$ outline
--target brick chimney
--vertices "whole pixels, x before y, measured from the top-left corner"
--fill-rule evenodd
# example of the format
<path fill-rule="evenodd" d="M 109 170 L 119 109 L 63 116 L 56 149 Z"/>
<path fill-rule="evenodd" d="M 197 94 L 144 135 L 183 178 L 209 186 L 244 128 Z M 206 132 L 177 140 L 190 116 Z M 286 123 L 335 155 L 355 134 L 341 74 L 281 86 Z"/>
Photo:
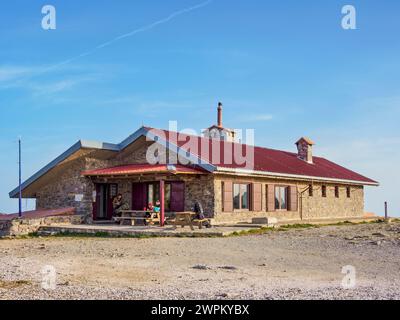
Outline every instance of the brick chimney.
<path fill-rule="evenodd" d="M 313 164 L 313 157 L 312 150 L 314 143 L 312 140 L 306 137 L 301 137 L 296 143 L 298 151 L 298 158 L 310 164 Z"/>
<path fill-rule="evenodd" d="M 222 106 L 223 106 L 221 102 L 219 102 L 218 105 L 218 115 L 217 126 L 221 128 L 223 127 L 222 120 Z"/>

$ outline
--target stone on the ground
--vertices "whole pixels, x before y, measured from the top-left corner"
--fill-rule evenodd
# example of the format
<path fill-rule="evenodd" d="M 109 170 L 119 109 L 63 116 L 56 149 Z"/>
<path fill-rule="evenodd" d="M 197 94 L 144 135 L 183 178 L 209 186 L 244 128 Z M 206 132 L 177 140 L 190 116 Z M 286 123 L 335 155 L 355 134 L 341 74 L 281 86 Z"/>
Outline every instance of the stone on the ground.
<path fill-rule="evenodd" d="M 253 224 L 259 224 L 272 225 L 277 223 L 278 222 L 277 218 L 271 217 L 260 217 L 256 218 L 253 218 L 252 221 Z"/>

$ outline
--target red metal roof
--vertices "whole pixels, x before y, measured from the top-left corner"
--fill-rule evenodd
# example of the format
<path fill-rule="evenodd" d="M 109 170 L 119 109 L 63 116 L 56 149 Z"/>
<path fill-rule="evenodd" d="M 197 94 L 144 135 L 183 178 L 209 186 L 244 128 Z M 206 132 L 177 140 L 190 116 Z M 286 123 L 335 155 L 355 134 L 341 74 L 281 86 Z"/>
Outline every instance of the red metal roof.
<path fill-rule="evenodd" d="M 161 173 L 186 174 L 200 174 L 205 173 L 204 170 L 186 166 L 180 165 L 175 165 L 173 166 L 163 165 L 137 164 L 128 165 L 115 167 L 92 170 L 82 172 L 82 175 L 87 176 L 116 176 L 138 174 Z"/>
<path fill-rule="evenodd" d="M 76 213 L 76 208 L 70 207 L 68 208 L 55 209 L 45 210 L 47 209 L 39 210 L 27 211 L 22 213 L 22 218 L 28 220 L 33 219 L 37 219 L 56 216 L 60 216 L 75 215 Z M 0 214 L 0 221 L 6 221 L 16 219 L 18 218 L 18 213 L 13 213 L 15 214 Z"/>
<path fill-rule="evenodd" d="M 373 180 L 339 165 L 324 158 L 314 156 L 312 165 L 298 158 L 297 153 L 289 152 L 242 144 L 212 140 L 207 138 L 179 133 L 179 138 L 177 138 L 177 133 L 165 130 L 146 128 L 149 131 L 160 136 L 162 138 L 166 138 L 170 142 L 175 144 L 183 150 L 187 151 L 207 162 L 221 168 L 242 169 L 288 175 L 301 176 L 341 180 L 345 180 L 369 184 L 378 184 Z M 249 166 L 245 164 L 233 163 L 227 163 L 224 158 L 224 152 L 226 148 L 232 149 L 237 148 L 242 150 L 242 154 L 246 155 L 246 150 L 251 153 L 254 152 L 254 165 Z M 202 156 L 202 150 L 207 147 L 210 155 L 210 150 L 215 150 L 216 145 L 219 155 L 221 161 L 215 161 L 215 159 L 207 159 Z M 193 139 L 196 143 L 198 147 L 194 149 L 187 146 L 188 139 Z"/>

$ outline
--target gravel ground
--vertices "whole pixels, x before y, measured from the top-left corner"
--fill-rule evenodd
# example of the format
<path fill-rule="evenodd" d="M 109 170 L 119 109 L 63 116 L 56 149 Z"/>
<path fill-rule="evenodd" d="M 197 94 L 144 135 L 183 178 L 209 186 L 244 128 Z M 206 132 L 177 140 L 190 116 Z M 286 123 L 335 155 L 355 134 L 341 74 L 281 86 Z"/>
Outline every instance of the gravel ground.
<path fill-rule="evenodd" d="M 163 238 L 141 239 L 71 238 L 40 238 L 9 240 L 0 240 L 0 299 L 400 299 L 400 223 L 333 226 L 305 229 L 293 229 L 286 231 L 270 231 L 265 234 L 223 238 Z M 55 290 L 44 290 L 41 286 L 43 276 L 41 272 L 45 265 L 54 266 L 57 274 L 56 279 L 57 285 Z M 356 288 L 346 289 L 342 287 L 342 266 L 353 265 L 356 271 Z"/>

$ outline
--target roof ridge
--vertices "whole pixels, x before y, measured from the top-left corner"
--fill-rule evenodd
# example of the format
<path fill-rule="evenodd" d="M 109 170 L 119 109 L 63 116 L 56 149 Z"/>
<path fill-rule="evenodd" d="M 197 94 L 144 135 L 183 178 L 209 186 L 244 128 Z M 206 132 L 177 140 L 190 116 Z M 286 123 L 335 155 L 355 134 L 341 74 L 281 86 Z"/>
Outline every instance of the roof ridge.
<path fill-rule="evenodd" d="M 263 146 L 246 144 L 244 143 L 235 142 L 227 141 L 222 141 L 221 139 L 221 142 L 236 144 L 238 145 L 245 146 L 267 150 L 288 153 L 293 155 L 297 155 L 297 153 L 295 152 L 284 150 L 273 148 Z M 198 138 L 204 139 L 212 141 L 213 139 L 207 137 L 180 132 L 164 129 L 157 128 L 151 127 L 142 127 L 148 130 L 159 130 L 161 131 L 182 134 L 193 137 Z M 313 157 L 320 158 L 322 157 L 315 156 Z"/>

